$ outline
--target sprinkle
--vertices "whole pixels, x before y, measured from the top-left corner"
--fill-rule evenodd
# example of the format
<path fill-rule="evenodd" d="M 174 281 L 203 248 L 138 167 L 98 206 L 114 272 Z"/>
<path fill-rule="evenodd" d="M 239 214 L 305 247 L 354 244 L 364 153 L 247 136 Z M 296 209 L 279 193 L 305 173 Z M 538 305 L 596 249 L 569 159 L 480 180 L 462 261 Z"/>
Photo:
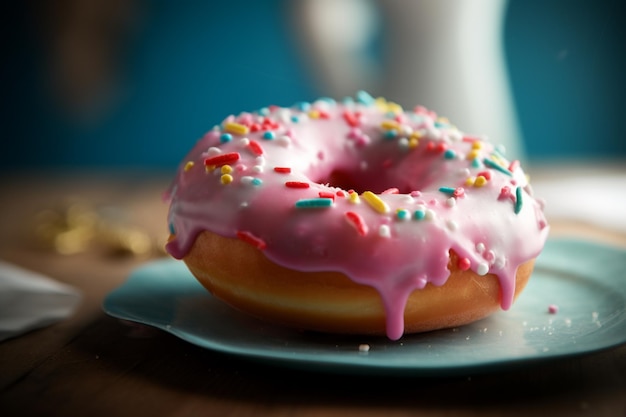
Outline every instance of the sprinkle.
<path fill-rule="evenodd" d="M 413 217 L 417 220 L 422 220 L 425 218 L 426 212 L 424 209 L 418 209 L 414 211 L 414 213 Z"/>
<path fill-rule="evenodd" d="M 232 171 L 233 170 L 231 166 L 229 165 L 223 165 L 220 170 L 221 173 L 224 174 L 230 174 Z"/>
<path fill-rule="evenodd" d="M 389 212 L 390 210 L 389 206 L 381 199 L 375 194 L 370 191 L 366 191 L 361 195 L 365 200 L 373 209 L 382 214 Z"/>
<path fill-rule="evenodd" d="M 484 157 L 483 162 L 486 166 L 497 170 L 509 176 L 512 176 L 512 174 L 508 169 L 503 167 L 494 161 L 490 159 Z"/>
<path fill-rule="evenodd" d="M 440 186 L 439 191 L 445 194 L 451 195 L 455 192 L 455 188 L 451 187 L 441 187 Z"/>
<path fill-rule="evenodd" d="M 171 221 L 169 224 L 169 231 L 171 235 L 176 235 L 176 233 L 174 225 Z"/>
<path fill-rule="evenodd" d="M 394 194 L 398 194 L 400 193 L 398 188 L 394 187 L 384 190 L 381 194 L 382 195 Z"/>
<path fill-rule="evenodd" d="M 262 185 L 263 181 L 260 179 L 256 177 L 251 180 L 251 184 L 255 186 L 259 186 Z"/>
<path fill-rule="evenodd" d="M 388 225 L 384 224 L 379 227 L 379 236 L 386 238 L 390 238 L 391 237 L 391 233 L 390 228 Z"/>
<path fill-rule="evenodd" d="M 478 275 L 483 276 L 487 274 L 489 270 L 489 267 L 487 263 L 481 262 L 478 266 L 476 272 Z"/>
<path fill-rule="evenodd" d="M 188 161 L 183 168 L 184 172 L 187 172 L 196 164 L 192 161 Z"/>
<path fill-rule="evenodd" d="M 490 180 L 491 178 L 491 173 L 488 171 L 482 171 L 478 173 L 477 176 L 483 176 L 486 180 Z"/>
<path fill-rule="evenodd" d="M 303 199 L 299 200 L 295 203 L 295 207 L 300 208 L 306 209 L 311 208 L 327 208 L 333 206 L 333 200 L 329 198 L 319 198 L 315 199 Z"/>
<path fill-rule="evenodd" d="M 452 194 L 454 198 L 460 198 L 464 197 L 465 193 L 465 192 L 464 188 L 460 187 L 456 187 Z"/>
<path fill-rule="evenodd" d="M 291 139 L 289 136 L 283 135 L 277 139 L 277 143 L 282 146 L 285 147 L 289 147 L 291 144 Z"/>
<path fill-rule="evenodd" d="M 485 251 L 485 247 L 484 243 L 480 242 L 476 244 L 476 251 L 479 253 L 483 253 Z"/>
<path fill-rule="evenodd" d="M 353 191 L 349 193 L 349 201 L 354 204 L 359 204 L 360 202 L 359 194 Z"/>
<path fill-rule="evenodd" d="M 317 195 L 321 198 L 329 198 L 333 200 L 333 202 L 335 198 L 335 194 L 332 192 L 324 191 L 320 191 Z"/>
<path fill-rule="evenodd" d="M 522 201 L 522 188 L 518 186 L 516 189 L 516 199 L 514 209 L 515 214 L 517 214 L 521 211 L 523 202 Z"/>
<path fill-rule="evenodd" d="M 266 245 L 265 241 L 257 237 L 250 232 L 248 231 L 237 231 L 236 234 L 238 238 L 247 243 L 252 245 L 261 250 L 265 249 Z"/>
<path fill-rule="evenodd" d="M 444 153 L 444 158 L 447 159 L 453 159 L 456 157 L 456 153 L 455 151 L 451 149 L 447 149 Z"/>
<path fill-rule="evenodd" d="M 233 181 L 233 177 L 229 174 L 222 174 L 220 178 L 221 183 L 225 185 L 229 184 Z"/>
<path fill-rule="evenodd" d="M 479 150 L 475 149 L 471 151 L 466 155 L 466 157 L 467 159 L 474 160 L 479 157 Z"/>
<path fill-rule="evenodd" d="M 477 187 L 481 187 L 485 185 L 487 183 L 487 179 L 483 176 L 477 176 L 473 183 L 473 186 Z"/>
<path fill-rule="evenodd" d="M 274 132 L 270 131 L 265 131 L 262 136 L 263 139 L 267 140 L 271 140 L 275 139 L 276 136 Z"/>
<path fill-rule="evenodd" d="M 258 155 L 259 156 L 264 154 L 263 149 L 259 143 L 253 140 L 250 140 L 248 147 L 254 154 Z"/>
<path fill-rule="evenodd" d="M 400 208 L 396 210 L 396 217 L 400 220 L 409 220 L 410 218 L 410 213 L 408 210 L 401 208 Z"/>
<path fill-rule="evenodd" d="M 451 197 L 446 200 L 446 205 L 449 207 L 454 207 L 456 204 L 456 199 L 453 197 Z"/>
<path fill-rule="evenodd" d="M 289 188 L 294 188 L 305 189 L 310 187 L 310 184 L 306 182 L 294 181 L 287 181 L 286 183 L 285 181 L 285 186 Z"/>
<path fill-rule="evenodd" d="M 386 130 L 393 130 L 397 131 L 400 130 L 400 125 L 394 120 L 385 120 L 381 123 L 381 127 Z"/>
<path fill-rule="evenodd" d="M 342 114 L 343 117 L 346 122 L 349 126 L 354 127 L 358 126 L 360 124 L 360 120 L 359 119 L 360 113 L 354 113 L 347 110 L 345 110 Z"/>
<path fill-rule="evenodd" d="M 232 135 L 228 133 L 223 133 L 220 137 L 220 142 L 222 143 L 226 143 L 232 141 Z"/>
<path fill-rule="evenodd" d="M 368 344 L 360 344 L 358 348 L 359 352 L 365 352 L 363 353 L 369 352 L 370 348 L 370 345 Z"/>
<path fill-rule="evenodd" d="M 499 198 L 506 198 L 511 196 L 511 190 L 509 186 L 503 186 L 500 191 Z"/>
<path fill-rule="evenodd" d="M 366 105 L 370 105 L 374 104 L 376 100 L 368 93 L 362 90 L 356 93 L 356 98 L 359 103 Z"/>
<path fill-rule="evenodd" d="M 554 314 L 558 313 L 559 309 L 559 307 L 558 306 L 554 304 L 550 304 L 548 307 L 548 311 L 550 314 Z"/>
<path fill-rule="evenodd" d="M 355 227 L 359 235 L 364 236 L 368 233 L 368 227 L 364 220 L 362 216 L 357 213 L 350 211 L 345 213 L 346 218 L 351 225 Z"/>
<path fill-rule="evenodd" d="M 247 126 L 237 123 L 233 122 L 229 122 L 225 124 L 224 128 L 227 132 L 236 134 L 243 135 L 247 134 L 249 132 L 249 128 Z"/>
<path fill-rule="evenodd" d="M 459 258 L 458 261 L 458 268 L 463 271 L 465 271 L 469 269 L 471 265 L 471 261 L 467 258 Z"/>
<path fill-rule="evenodd" d="M 398 132 L 395 130 L 388 130 L 384 132 L 384 135 L 385 139 L 394 139 L 396 136 L 397 138 Z"/>
<path fill-rule="evenodd" d="M 287 167 L 274 167 L 274 171 L 278 173 L 282 173 L 286 174 L 291 173 L 291 168 Z"/>
<path fill-rule="evenodd" d="M 450 231 L 456 231 L 458 228 L 458 223 L 453 220 L 448 220 L 446 223 L 446 225 Z"/>
<path fill-rule="evenodd" d="M 519 169 L 520 164 L 519 160 L 513 160 L 509 165 L 508 170 L 513 173 L 518 167 Z"/>
<path fill-rule="evenodd" d="M 211 157 L 206 158 L 204 161 L 205 166 L 220 166 L 232 163 L 240 159 L 240 154 L 236 152 L 221 154 Z"/>

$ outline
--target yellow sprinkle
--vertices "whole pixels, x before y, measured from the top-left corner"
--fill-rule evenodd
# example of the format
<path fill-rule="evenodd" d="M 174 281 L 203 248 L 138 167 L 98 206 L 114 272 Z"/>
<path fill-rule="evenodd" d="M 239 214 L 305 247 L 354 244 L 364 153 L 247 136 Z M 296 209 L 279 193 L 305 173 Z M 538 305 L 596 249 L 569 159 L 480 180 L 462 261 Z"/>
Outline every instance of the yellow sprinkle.
<path fill-rule="evenodd" d="M 395 113 L 395 114 L 399 114 L 403 112 L 403 110 L 402 108 L 399 104 L 391 102 L 388 102 L 387 105 L 387 111 Z"/>
<path fill-rule="evenodd" d="M 422 135 L 419 131 L 415 131 L 411 133 L 410 138 L 413 139 L 419 139 L 423 136 Z"/>
<path fill-rule="evenodd" d="M 476 187 L 480 187 L 484 186 L 487 182 L 487 179 L 483 176 L 481 175 L 476 178 L 473 185 Z"/>
<path fill-rule="evenodd" d="M 360 203 L 360 199 L 358 193 L 354 192 L 353 192 L 349 194 L 349 201 L 354 204 L 358 204 Z"/>
<path fill-rule="evenodd" d="M 447 117 L 441 116 L 439 117 L 438 117 L 436 121 L 440 123 L 447 124 L 449 124 L 449 119 Z"/>
<path fill-rule="evenodd" d="M 222 184 L 226 185 L 231 183 L 233 181 L 233 177 L 229 174 L 223 174 L 220 179 Z"/>
<path fill-rule="evenodd" d="M 372 208 L 378 212 L 383 214 L 389 212 L 390 210 L 389 206 L 375 194 L 370 191 L 366 191 L 361 195 L 365 200 Z"/>
<path fill-rule="evenodd" d="M 495 154 L 492 154 L 491 157 L 492 161 L 493 160 L 504 168 L 506 169 L 508 165 L 504 159 L 499 156 Z"/>
<path fill-rule="evenodd" d="M 481 149 L 483 145 L 483 143 L 481 141 L 477 140 L 472 143 L 472 149 L 476 149 L 474 150 Z"/>
<path fill-rule="evenodd" d="M 476 149 L 475 149 L 471 151 L 467 154 L 467 159 L 468 159 L 472 160 L 477 158 L 479 155 L 479 151 Z"/>
<path fill-rule="evenodd" d="M 473 177 L 468 177 L 465 182 L 465 185 L 469 186 L 473 186 L 475 182 L 476 179 Z"/>
<path fill-rule="evenodd" d="M 247 134 L 249 132 L 249 128 L 247 126 L 237 123 L 233 122 L 229 122 L 224 125 L 224 130 L 230 133 L 236 134 L 243 135 Z"/>
<path fill-rule="evenodd" d="M 389 130 L 398 130 L 400 129 L 400 125 L 396 121 L 392 120 L 385 120 L 381 123 L 381 127 L 384 129 Z"/>
<path fill-rule="evenodd" d="M 221 168 L 221 173 L 224 174 L 230 174 L 232 171 L 232 167 L 229 165 L 223 165 Z"/>
<path fill-rule="evenodd" d="M 419 144 L 419 142 L 417 138 L 413 137 L 411 137 L 409 141 L 409 148 L 414 148 L 418 146 Z"/>
<path fill-rule="evenodd" d="M 387 111 L 387 103 L 386 99 L 382 97 L 378 97 L 375 101 L 376 106 L 382 111 L 384 112 Z"/>
<path fill-rule="evenodd" d="M 216 166 L 214 165 L 207 165 L 205 166 L 205 170 L 208 174 L 208 172 L 213 172 L 216 168 Z"/>
<path fill-rule="evenodd" d="M 308 114 L 308 116 L 312 119 L 318 119 L 320 116 L 320 114 L 318 110 L 311 110 Z"/>
<path fill-rule="evenodd" d="M 184 169 L 185 173 L 186 172 L 190 170 L 194 165 L 194 163 L 193 161 L 189 161 L 185 164 Z"/>

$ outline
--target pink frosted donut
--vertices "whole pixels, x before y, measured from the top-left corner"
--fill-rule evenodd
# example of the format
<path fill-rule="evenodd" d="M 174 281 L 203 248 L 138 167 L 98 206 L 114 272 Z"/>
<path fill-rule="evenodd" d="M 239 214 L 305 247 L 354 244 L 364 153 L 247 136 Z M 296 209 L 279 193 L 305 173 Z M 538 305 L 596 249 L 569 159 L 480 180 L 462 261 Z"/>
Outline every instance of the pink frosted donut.
<path fill-rule="evenodd" d="M 503 151 L 485 139 L 463 133 L 445 119 L 422 107 L 406 112 L 397 104 L 359 92 L 355 99 L 323 99 L 286 108 L 273 106 L 229 117 L 202 137 L 182 162 L 167 196 L 170 201 L 169 221 L 171 236 L 166 248 L 173 257 L 184 260 L 193 274 L 207 289 L 235 307 L 259 317 L 298 328 L 332 332 L 385 334 L 391 339 L 398 339 L 402 334 L 460 325 L 479 319 L 500 308 L 507 310 L 526 282 L 549 232 L 540 201 L 534 198 L 526 176 L 517 161 L 507 161 Z"/>

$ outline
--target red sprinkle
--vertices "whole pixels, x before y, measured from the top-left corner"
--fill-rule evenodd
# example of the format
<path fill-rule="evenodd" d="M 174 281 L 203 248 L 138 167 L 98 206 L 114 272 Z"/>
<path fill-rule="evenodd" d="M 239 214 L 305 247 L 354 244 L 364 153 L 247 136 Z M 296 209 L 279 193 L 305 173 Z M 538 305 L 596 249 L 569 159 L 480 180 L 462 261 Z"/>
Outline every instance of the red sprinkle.
<path fill-rule="evenodd" d="M 237 237 L 243 241 L 256 247 L 261 250 L 265 249 L 266 245 L 265 241 L 255 236 L 250 232 L 246 231 L 237 231 L 236 233 Z"/>
<path fill-rule="evenodd" d="M 482 171 L 477 174 L 477 176 L 483 176 L 486 180 L 490 180 L 491 178 L 491 172 L 487 171 Z"/>
<path fill-rule="evenodd" d="M 345 197 L 345 192 L 342 190 L 338 190 L 336 193 L 337 196 L 340 197 Z"/>
<path fill-rule="evenodd" d="M 331 192 L 324 191 L 320 191 L 318 194 L 320 198 L 329 198 L 333 200 L 333 202 L 335 198 L 335 194 Z"/>
<path fill-rule="evenodd" d="M 368 227 L 363 218 L 357 213 L 351 211 L 347 211 L 345 215 L 347 219 L 356 229 L 359 235 L 364 236 L 368 233 Z"/>
<path fill-rule="evenodd" d="M 515 160 L 511 162 L 508 168 L 508 169 L 510 172 L 514 172 L 520 165 L 520 164 L 519 160 Z"/>
<path fill-rule="evenodd" d="M 294 188 L 305 189 L 310 187 L 310 184 L 306 182 L 292 181 L 289 181 L 285 182 L 285 185 L 290 188 Z"/>
<path fill-rule="evenodd" d="M 263 149 L 259 143 L 251 139 L 248 145 L 249 149 L 255 154 L 259 156 L 263 155 L 264 152 Z"/>
<path fill-rule="evenodd" d="M 390 188 L 380 193 L 385 195 L 388 194 L 398 194 L 400 193 L 398 188 Z"/>
<path fill-rule="evenodd" d="M 290 174 L 291 172 L 291 168 L 287 167 L 274 167 L 274 172 L 277 172 L 281 174 Z"/>
<path fill-rule="evenodd" d="M 452 194 L 454 196 L 452 197 L 459 198 L 464 197 L 465 192 L 463 187 L 456 187 Z"/>
<path fill-rule="evenodd" d="M 204 160 L 204 164 L 207 166 L 221 166 L 232 163 L 240 159 L 240 154 L 236 152 L 228 153 L 218 155 L 211 157 L 209 157 Z"/>
<path fill-rule="evenodd" d="M 342 114 L 342 115 L 344 119 L 351 127 L 355 127 L 359 125 L 360 124 L 360 120 L 359 119 L 360 113 L 354 113 L 347 110 L 345 110 Z"/>
<path fill-rule="evenodd" d="M 467 258 L 459 258 L 458 261 L 458 268 L 463 271 L 465 271 L 469 269 L 471 265 L 471 261 Z"/>

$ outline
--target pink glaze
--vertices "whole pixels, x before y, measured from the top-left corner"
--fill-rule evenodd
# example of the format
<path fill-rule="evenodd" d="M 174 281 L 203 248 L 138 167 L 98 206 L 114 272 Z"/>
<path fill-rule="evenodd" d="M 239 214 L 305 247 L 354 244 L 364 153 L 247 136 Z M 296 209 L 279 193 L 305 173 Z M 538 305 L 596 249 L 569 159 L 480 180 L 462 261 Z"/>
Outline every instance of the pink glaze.
<path fill-rule="evenodd" d="M 478 137 L 465 135 L 447 121 L 420 107 L 406 112 L 394 104 L 359 92 L 356 100 L 345 100 L 341 104 L 326 98 L 288 108 L 273 107 L 229 117 L 200 140 L 183 161 L 167 196 L 170 201 L 169 224 L 175 238 L 167 244 L 167 251 L 178 260 L 186 255 L 198 234 L 205 230 L 230 238 L 239 238 L 258 248 L 273 262 L 292 269 L 304 271 L 340 271 L 358 283 L 374 287 L 379 292 L 387 313 L 387 336 L 396 341 L 404 332 L 403 313 L 409 293 L 430 283 L 437 286 L 444 285 L 450 273 L 447 267 L 451 249 L 462 259 L 460 269 L 470 269 L 480 275 L 491 273 L 498 277 L 501 289 L 501 307 L 506 310 L 513 303 L 516 271 L 519 265 L 537 256 L 543 248 L 548 232 L 541 201 L 535 199 L 522 169 L 517 162 L 511 163 L 492 144 Z"/>

